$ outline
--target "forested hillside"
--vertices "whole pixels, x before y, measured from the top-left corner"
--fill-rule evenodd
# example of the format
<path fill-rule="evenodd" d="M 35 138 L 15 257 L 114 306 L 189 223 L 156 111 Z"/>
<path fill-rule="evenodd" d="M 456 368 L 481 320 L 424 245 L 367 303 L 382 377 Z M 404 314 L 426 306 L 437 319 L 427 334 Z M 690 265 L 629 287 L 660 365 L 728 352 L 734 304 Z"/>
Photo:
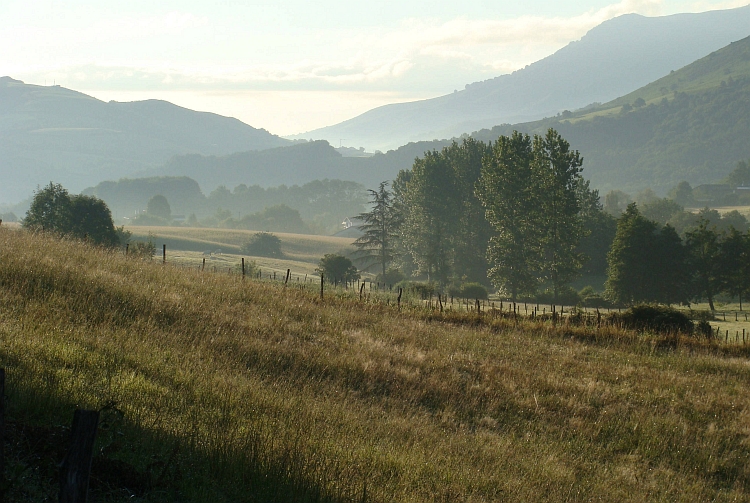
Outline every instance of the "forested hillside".
<path fill-rule="evenodd" d="M 242 152 L 224 156 L 184 155 L 174 157 L 163 167 L 152 172 L 161 176 L 187 176 L 197 181 L 206 194 L 220 186 L 233 187 L 241 184 L 268 187 L 284 185 L 304 184 L 325 178 L 347 180 L 362 184 L 368 187 L 375 187 L 380 181 L 394 179 L 399 170 L 409 168 L 417 157 L 423 155 L 425 151 L 442 148 L 449 142 L 442 141 L 410 143 L 394 150 L 368 157 L 344 157 L 326 141 L 315 141 L 256 152 Z"/>
<path fill-rule="evenodd" d="M 739 160 L 750 158 L 750 37 L 729 46 L 623 98 L 601 106 L 531 123 L 499 126 L 475 133 L 475 137 L 487 141 L 516 130 L 527 132 L 542 132 L 551 127 L 557 129 L 584 157 L 586 174 L 593 186 L 604 192 L 614 189 L 636 192 L 648 188 L 664 193 L 684 179 L 692 184 L 710 183 L 724 178 Z"/>
<path fill-rule="evenodd" d="M 112 210 L 116 220 L 126 216 L 131 219 L 148 208 L 149 201 L 155 196 L 165 196 L 172 216 L 190 219 L 190 224 L 218 227 L 291 232 L 290 221 L 295 220 L 294 232 L 312 232 L 332 234 L 341 229 L 341 221 L 348 216 L 354 216 L 365 210 L 365 186 L 354 182 L 331 179 L 316 180 L 300 185 L 269 187 L 243 184 L 220 186 L 206 195 L 194 179 L 183 177 L 155 177 L 103 182 L 84 191 L 84 195 L 92 195 L 104 200 Z M 171 220 L 156 220 L 152 218 L 140 224 L 151 225 L 169 225 Z"/>

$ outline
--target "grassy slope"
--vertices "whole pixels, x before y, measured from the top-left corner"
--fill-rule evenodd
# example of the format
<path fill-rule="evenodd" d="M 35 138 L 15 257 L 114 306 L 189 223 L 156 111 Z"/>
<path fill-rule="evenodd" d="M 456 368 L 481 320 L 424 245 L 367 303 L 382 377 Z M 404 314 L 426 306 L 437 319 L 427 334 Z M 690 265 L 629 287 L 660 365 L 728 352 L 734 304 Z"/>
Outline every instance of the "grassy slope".
<path fill-rule="evenodd" d="M 660 349 L 663 340 L 605 329 L 601 331 L 504 320 L 475 324 L 475 315 L 431 314 L 331 296 L 321 303 L 315 292 L 173 268 L 0 228 L 0 364 L 8 369 L 9 475 L 26 466 L 11 489 L 16 500 L 52 501 L 54 468 L 66 433 L 58 425 L 68 424 L 75 405 L 97 408 L 109 404 L 94 463 L 96 501 L 315 501 L 318 494 L 344 500 L 360 499 L 366 482 L 367 501 L 733 501 L 750 499 L 750 397 L 747 352 L 687 342 L 678 350 Z"/>
<path fill-rule="evenodd" d="M 698 93 L 719 87 L 729 79 L 750 77 L 750 36 L 712 53 L 705 57 L 679 70 L 673 72 L 633 92 L 598 107 L 593 111 L 575 113 L 576 117 L 569 122 L 573 123 L 599 116 L 607 116 L 619 113 L 623 105 L 632 104 L 639 98 L 643 98 L 647 105 L 651 103 L 658 104 L 663 98 L 672 99 L 675 92 Z"/>

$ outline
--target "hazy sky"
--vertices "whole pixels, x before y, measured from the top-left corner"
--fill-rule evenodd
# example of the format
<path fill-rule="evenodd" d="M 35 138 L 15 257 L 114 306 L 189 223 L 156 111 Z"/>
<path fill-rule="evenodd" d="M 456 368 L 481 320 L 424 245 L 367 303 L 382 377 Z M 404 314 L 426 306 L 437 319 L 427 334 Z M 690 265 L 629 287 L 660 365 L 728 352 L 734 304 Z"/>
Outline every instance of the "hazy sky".
<path fill-rule="evenodd" d="M 251 125 L 282 135 L 302 132 L 343 121 L 378 105 L 437 96 L 463 88 L 465 84 L 511 72 L 554 52 L 601 22 L 621 14 L 634 12 L 651 16 L 745 6 L 749 0 L 624 0 L 616 4 L 606 0 L 557 1 L 553 0 L 500 1 L 472 0 L 385 0 L 373 1 L 305 0 L 247 1 L 221 0 L 0 0 L 0 73 L 35 84 L 55 83 L 107 100 L 164 99 L 186 107 L 237 117 Z"/>

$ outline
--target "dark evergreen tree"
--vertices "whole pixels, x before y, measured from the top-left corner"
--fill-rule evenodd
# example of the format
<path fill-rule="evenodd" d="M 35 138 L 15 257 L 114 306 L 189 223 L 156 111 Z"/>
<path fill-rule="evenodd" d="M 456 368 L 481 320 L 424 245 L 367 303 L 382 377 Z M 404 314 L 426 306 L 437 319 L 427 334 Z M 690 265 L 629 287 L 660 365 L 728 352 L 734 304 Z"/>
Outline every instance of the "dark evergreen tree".
<path fill-rule="evenodd" d="M 389 182 L 381 182 L 377 191 L 369 190 L 371 197 L 370 203 L 372 207 L 369 212 L 361 213 L 358 217 L 363 223 L 358 226 L 364 234 L 353 243 L 359 251 L 358 257 L 364 258 L 367 262 L 366 268 L 373 264 L 379 264 L 381 269 L 382 277 L 386 277 L 387 268 L 395 255 L 393 238 L 399 223 L 399 214 L 394 210 L 391 192 L 387 188 Z"/>

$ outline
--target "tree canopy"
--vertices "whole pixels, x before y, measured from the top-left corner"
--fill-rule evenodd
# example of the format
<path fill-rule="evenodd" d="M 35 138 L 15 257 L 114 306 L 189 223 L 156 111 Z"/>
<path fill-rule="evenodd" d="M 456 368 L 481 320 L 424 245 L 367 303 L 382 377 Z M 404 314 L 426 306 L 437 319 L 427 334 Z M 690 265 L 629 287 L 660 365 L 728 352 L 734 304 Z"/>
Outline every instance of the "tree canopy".
<path fill-rule="evenodd" d="M 36 191 L 29 209 L 22 223 L 25 228 L 60 234 L 88 240 L 93 243 L 108 246 L 117 246 L 120 240 L 112 220 L 111 212 L 103 201 L 93 196 L 75 195 L 71 196 L 62 185 L 50 182 L 45 188 Z"/>

